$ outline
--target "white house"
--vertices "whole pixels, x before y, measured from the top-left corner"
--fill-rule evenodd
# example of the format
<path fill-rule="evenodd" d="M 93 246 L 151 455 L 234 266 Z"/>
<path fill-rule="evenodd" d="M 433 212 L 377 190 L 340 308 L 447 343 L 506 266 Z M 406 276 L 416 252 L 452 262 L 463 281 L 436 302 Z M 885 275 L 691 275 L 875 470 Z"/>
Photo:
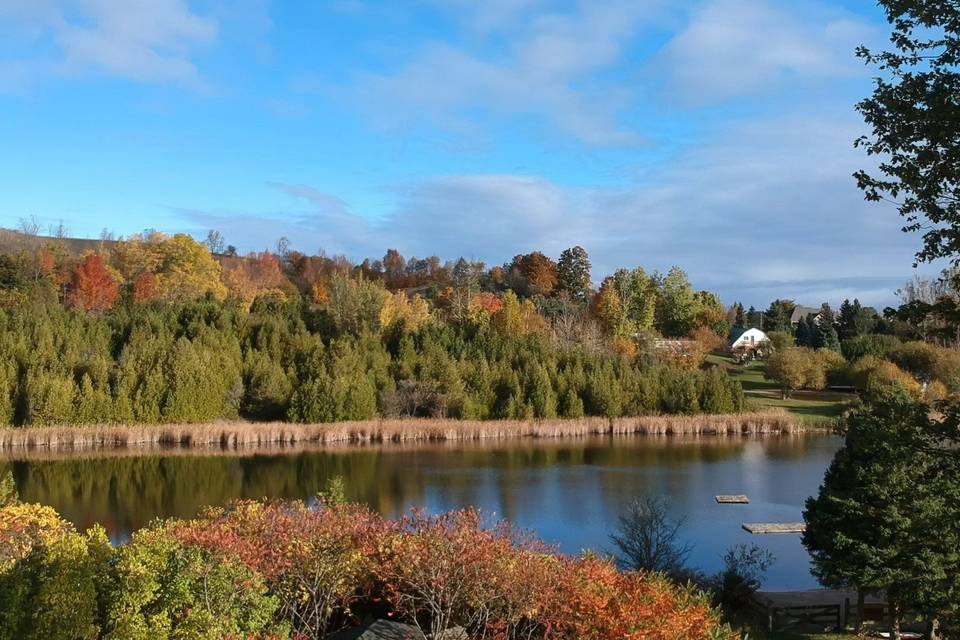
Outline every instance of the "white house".
<path fill-rule="evenodd" d="M 769 339 L 763 331 L 755 328 L 750 328 L 742 333 L 734 340 L 730 346 L 731 351 L 739 349 L 748 350 L 754 350 L 758 348 L 764 343 L 769 342 Z"/>

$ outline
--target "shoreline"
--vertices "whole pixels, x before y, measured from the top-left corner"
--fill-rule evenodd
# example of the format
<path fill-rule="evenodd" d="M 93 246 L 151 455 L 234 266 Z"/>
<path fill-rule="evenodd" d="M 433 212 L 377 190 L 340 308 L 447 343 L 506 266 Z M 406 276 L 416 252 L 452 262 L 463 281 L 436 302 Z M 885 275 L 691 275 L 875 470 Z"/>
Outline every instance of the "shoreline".
<path fill-rule="evenodd" d="M 597 417 L 572 419 L 463 421 L 450 419 L 396 419 L 317 424 L 232 422 L 128 426 L 123 424 L 80 427 L 36 427 L 0 429 L 0 453 L 39 451 L 62 452 L 88 452 L 126 450 L 152 452 L 182 449 L 245 450 L 251 451 L 306 446 L 323 447 L 380 444 L 385 445 L 452 442 L 568 438 L 623 435 L 689 436 L 694 435 L 725 436 L 798 434 L 823 429 L 780 410 L 737 414 L 685 416 L 644 416 L 609 419 Z"/>

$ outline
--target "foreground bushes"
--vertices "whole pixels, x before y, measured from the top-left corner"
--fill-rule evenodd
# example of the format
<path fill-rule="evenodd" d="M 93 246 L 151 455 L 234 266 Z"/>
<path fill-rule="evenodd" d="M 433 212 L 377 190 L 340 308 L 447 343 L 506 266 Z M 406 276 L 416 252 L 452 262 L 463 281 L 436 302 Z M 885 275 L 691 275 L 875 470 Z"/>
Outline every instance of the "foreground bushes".
<path fill-rule="evenodd" d="M 560 556 L 505 524 L 486 521 L 474 510 L 431 517 L 417 513 L 398 521 L 387 521 L 357 505 L 324 505 L 313 507 L 297 502 L 238 502 L 224 509 L 210 509 L 194 520 L 159 522 L 135 534 L 128 544 L 112 548 L 98 528 L 81 536 L 47 507 L 17 504 L 0 510 L 0 638 L 321 638 L 331 630 L 372 618 L 395 617 L 435 634 L 460 625 L 472 638 L 651 639 L 721 638 L 730 636 L 702 596 L 677 587 L 654 575 L 617 571 L 610 562 L 593 557 L 571 558 Z"/>
<path fill-rule="evenodd" d="M 417 323 L 416 331 L 366 332 L 361 325 L 358 333 L 341 330 L 329 311 L 302 302 L 259 298 L 250 307 L 210 299 L 195 302 L 122 305 L 105 315 L 92 315 L 37 301 L 14 308 L 0 308 L 0 425 L 192 423 L 237 418 L 315 422 L 370 419 L 376 417 L 444 417 L 468 419 L 513 419 L 682 413 L 734 413 L 744 406 L 741 388 L 720 371 L 700 372 L 647 364 L 611 352 L 562 343 L 543 333 L 511 334 L 488 324 Z"/>

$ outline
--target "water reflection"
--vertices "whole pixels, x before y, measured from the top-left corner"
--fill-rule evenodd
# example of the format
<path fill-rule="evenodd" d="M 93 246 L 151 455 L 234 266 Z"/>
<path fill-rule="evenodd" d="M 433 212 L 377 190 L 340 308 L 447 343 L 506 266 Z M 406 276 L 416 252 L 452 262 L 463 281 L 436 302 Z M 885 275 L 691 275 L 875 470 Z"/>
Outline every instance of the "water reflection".
<path fill-rule="evenodd" d="M 756 537 L 740 530 L 741 521 L 799 521 L 804 498 L 815 491 L 839 441 L 825 436 L 754 438 L 664 438 L 632 437 L 432 445 L 400 448 L 396 446 L 219 455 L 203 452 L 169 453 L 145 456 L 59 457 L 0 461 L 0 473 L 11 467 L 22 499 L 50 504 L 81 528 L 100 522 L 115 540 L 159 517 L 189 517 L 204 505 L 224 503 L 232 499 L 268 497 L 299 498 L 315 495 L 334 475 L 344 477 L 349 499 L 365 502 L 387 516 L 396 516 L 417 505 L 436 512 L 474 504 L 505 517 L 568 552 L 608 548 L 608 534 L 618 514 L 632 498 L 645 493 L 668 494 L 676 510 L 689 516 L 685 535 L 696 544 L 690 562 L 711 571 L 718 568 L 723 550 L 733 543 L 757 541 L 778 557 L 765 586 L 774 589 L 814 587 L 806 556 L 796 536 Z M 747 493 L 752 502 L 745 506 L 716 506 L 712 496 L 722 493 Z"/>

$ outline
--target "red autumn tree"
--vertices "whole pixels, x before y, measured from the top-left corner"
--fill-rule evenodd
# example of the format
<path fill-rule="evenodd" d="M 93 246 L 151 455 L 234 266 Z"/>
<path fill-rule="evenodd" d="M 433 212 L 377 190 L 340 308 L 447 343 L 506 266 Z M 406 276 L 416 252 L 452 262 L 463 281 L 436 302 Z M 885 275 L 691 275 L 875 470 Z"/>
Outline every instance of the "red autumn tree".
<path fill-rule="evenodd" d="M 147 302 L 156 298 L 158 294 L 156 283 L 156 277 L 152 272 L 144 271 L 137 276 L 133 282 L 132 293 L 134 303 L 140 303 Z"/>
<path fill-rule="evenodd" d="M 94 254 L 90 254 L 79 263 L 72 272 L 67 291 L 66 300 L 68 305 L 74 308 L 86 311 L 103 312 L 108 311 L 113 305 L 117 298 L 119 291 L 118 283 L 108 269 L 101 256 Z"/>

